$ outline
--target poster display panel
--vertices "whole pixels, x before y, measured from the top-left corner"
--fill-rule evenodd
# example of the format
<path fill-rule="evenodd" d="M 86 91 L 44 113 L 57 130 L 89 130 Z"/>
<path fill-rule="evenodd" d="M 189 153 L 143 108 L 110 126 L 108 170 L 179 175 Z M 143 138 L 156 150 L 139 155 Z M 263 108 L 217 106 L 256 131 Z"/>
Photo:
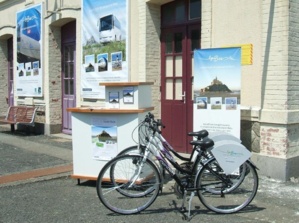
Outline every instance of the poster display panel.
<path fill-rule="evenodd" d="M 116 156 L 118 152 L 117 141 L 117 126 L 116 119 L 111 117 L 101 117 L 103 118 L 92 119 L 91 131 L 92 133 L 91 139 L 92 143 L 93 159 L 100 160 L 109 160 Z"/>
<path fill-rule="evenodd" d="M 82 53 L 81 80 L 81 98 L 90 98 L 105 99 L 105 87 L 98 85 L 102 82 L 128 82 L 128 65 L 127 60 L 128 56 L 127 25 L 127 19 L 128 15 L 127 10 L 127 0 L 117 0 L 113 1 L 107 0 L 96 1 L 90 0 L 82 0 Z"/>
<path fill-rule="evenodd" d="M 194 51 L 194 103 L 193 108 L 194 113 L 193 122 L 194 130 L 206 129 L 211 132 L 226 132 L 240 138 L 240 104 L 241 82 L 241 49 L 238 47 L 236 48 L 199 49 Z"/>
<path fill-rule="evenodd" d="M 17 71 L 15 76 L 16 92 L 16 96 L 20 96 L 43 97 L 43 87 L 42 58 L 42 15 L 42 3 L 25 9 L 18 12 L 16 16 L 17 26 L 17 41 L 17 61 L 16 66 Z"/>

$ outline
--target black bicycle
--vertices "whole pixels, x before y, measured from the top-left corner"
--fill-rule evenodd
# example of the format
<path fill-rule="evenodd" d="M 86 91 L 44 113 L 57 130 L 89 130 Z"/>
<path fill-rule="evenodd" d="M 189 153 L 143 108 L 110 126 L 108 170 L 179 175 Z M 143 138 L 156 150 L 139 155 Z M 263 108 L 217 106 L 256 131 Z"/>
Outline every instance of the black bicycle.
<path fill-rule="evenodd" d="M 213 145 L 213 140 L 207 139 L 195 141 L 196 147 L 196 156 L 193 165 L 189 168 L 183 168 L 179 165 L 166 147 L 166 143 L 158 137 L 159 127 L 148 114 L 142 124 L 149 129 L 147 138 L 147 142 L 144 146 L 142 155 L 129 154 L 115 157 L 104 166 L 100 172 L 97 181 L 97 192 L 100 200 L 107 208 L 114 212 L 122 214 L 133 214 L 144 210 L 152 204 L 158 196 L 163 183 L 160 171 L 156 162 L 163 167 L 176 182 L 180 191 L 183 195 L 182 209 L 184 211 L 187 194 L 190 194 L 188 213 L 188 217 L 190 218 L 191 201 L 196 194 L 202 203 L 209 209 L 218 213 L 233 213 L 241 210 L 247 206 L 255 197 L 258 187 L 258 176 L 255 167 L 249 159 L 241 165 L 235 173 L 226 174 L 214 157 L 210 157 L 202 158 L 202 153 Z M 155 159 L 149 159 L 150 155 L 154 155 Z M 173 169 L 179 170 L 179 175 Z"/>

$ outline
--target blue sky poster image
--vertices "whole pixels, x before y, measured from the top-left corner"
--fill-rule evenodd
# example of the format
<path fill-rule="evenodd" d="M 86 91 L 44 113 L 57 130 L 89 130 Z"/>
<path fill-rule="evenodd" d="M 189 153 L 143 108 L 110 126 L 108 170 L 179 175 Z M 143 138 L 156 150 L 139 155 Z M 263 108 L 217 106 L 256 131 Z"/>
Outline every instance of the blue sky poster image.
<path fill-rule="evenodd" d="M 128 82 L 127 54 L 127 20 L 128 16 L 127 9 L 127 0 L 117 0 L 113 1 L 107 0 L 96 1 L 92 0 L 82 0 L 82 43 L 81 94 L 82 98 L 90 98 L 105 99 L 105 94 L 104 87 L 98 84 L 102 82 Z M 87 59 L 94 58 L 91 60 Z"/>
<path fill-rule="evenodd" d="M 194 130 L 205 129 L 209 130 L 211 132 L 223 132 L 230 133 L 239 138 L 240 136 L 240 104 L 241 82 L 241 48 L 226 48 L 204 49 L 194 51 L 194 116 L 193 120 L 194 126 Z"/>
<path fill-rule="evenodd" d="M 42 80 L 43 80 L 41 71 L 42 39 L 42 26 L 41 22 L 42 8 L 42 4 L 41 4 L 19 11 L 16 16 L 17 22 L 16 28 L 17 30 L 17 68 L 16 83 L 18 91 L 15 93 L 19 96 L 42 96 Z"/>

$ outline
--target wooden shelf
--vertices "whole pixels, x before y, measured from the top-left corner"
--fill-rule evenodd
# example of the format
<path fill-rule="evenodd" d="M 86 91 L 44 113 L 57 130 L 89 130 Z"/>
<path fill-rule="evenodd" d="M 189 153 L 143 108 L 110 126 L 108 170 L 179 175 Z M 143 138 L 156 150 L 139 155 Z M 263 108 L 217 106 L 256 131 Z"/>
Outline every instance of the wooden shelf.
<path fill-rule="evenodd" d="M 133 86 L 148 85 L 152 85 L 155 83 L 151 82 L 103 82 L 98 85 L 103 86 L 116 87 L 127 86 Z"/>
<path fill-rule="evenodd" d="M 86 107 L 75 107 L 73 108 L 69 108 L 66 110 L 70 112 L 83 113 L 101 113 L 126 114 L 139 113 L 143 113 L 149 111 L 154 110 L 154 107 L 150 107 L 137 109 L 110 109 L 104 108 Z"/>

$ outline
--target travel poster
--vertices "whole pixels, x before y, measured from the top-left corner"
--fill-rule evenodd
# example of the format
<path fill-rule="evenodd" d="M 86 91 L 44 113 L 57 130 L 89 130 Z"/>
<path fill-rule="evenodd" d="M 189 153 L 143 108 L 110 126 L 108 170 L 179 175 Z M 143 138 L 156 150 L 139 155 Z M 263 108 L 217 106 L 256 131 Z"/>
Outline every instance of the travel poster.
<path fill-rule="evenodd" d="M 127 60 L 128 56 L 127 26 L 128 17 L 127 0 L 117 0 L 113 1 L 107 0 L 96 1 L 92 0 L 82 0 L 82 55 L 81 78 L 81 96 L 84 98 L 88 98 L 105 99 L 105 87 L 100 85 L 101 82 L 128 82 L 128 64 Z"/>
<path fill-rule="evenodd" d="M 17 60 L 16 67 L 17 71 L 15 83 L 16 85 L 16 95 L 18 96 L 43 97 L 43 77 L 41 64 L 42 52 L 42 3 L 37 5 L 33 6 L 17 12 L 16 17 L 17 25 L 16 23 L 17 36 L 16 40 L 17 52 Z"/>
<path fill-rule="evenodd" d="M 92 119 L 91 131 L 92 133 L 91 139 L 92 143 L 93 159 L 102 160 L 109 160 L 116 156 L 118 154 L 117 137 L 117 128 L 116 121 L 114 118 L 108 117 L 104 117 L 98 118 L 99 117 Z"/>
<path fill-rule="evenodd" d="M 205 49 L 195 50 L 194 53 L 194 112 L 193 122 L 195 131 L 206 129 L 211 132 L 226 132 L 232 134 L 238 138 L 240 137 L 240 103 L 241 81 L 241 48 L 237 47 L 238 48 L 227 48 Z"/>

